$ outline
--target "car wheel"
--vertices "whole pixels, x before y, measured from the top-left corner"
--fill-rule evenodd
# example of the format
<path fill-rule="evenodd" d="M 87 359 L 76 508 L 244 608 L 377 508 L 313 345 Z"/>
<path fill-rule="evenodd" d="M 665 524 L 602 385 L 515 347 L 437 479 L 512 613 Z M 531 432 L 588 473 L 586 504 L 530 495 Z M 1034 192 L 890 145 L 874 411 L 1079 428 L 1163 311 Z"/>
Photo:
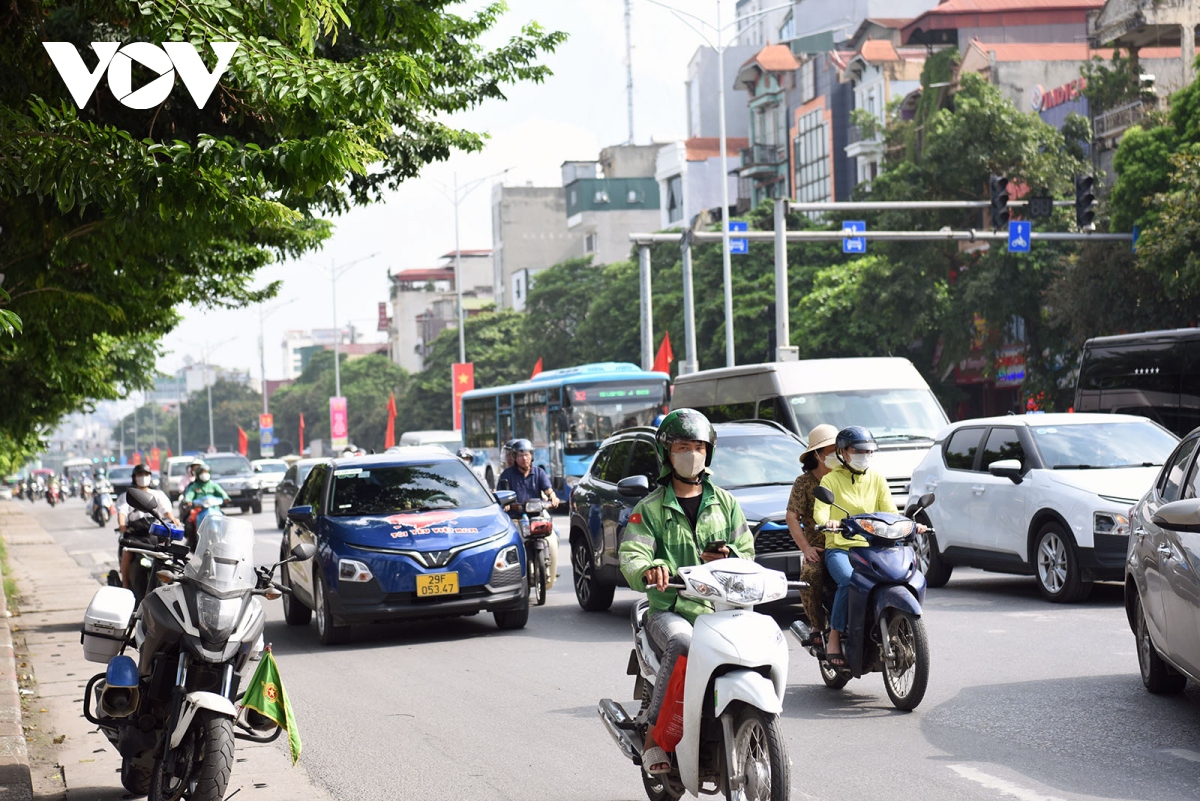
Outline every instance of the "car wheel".
<path fill-rule="evenodd" d="M 524 628 L 528 622 L 529 612 L 529 608 L 527 604 L 517 609 L 507 610 L 496 610 L 493 614 L 497 627 L 502 630 L 515 630 Z"/>
<path fill-rule="evenodd" d="M 596 575 L 588 549 L 581 538 L 574 538 L 571 547 L 575 594 L 580 607 L 586 611 L 606 611 L 611 607 L 616 587 L 600 583 Z"/>
<path fill-rule="evenodd" d="M 1091 591 L 1092 582 L 1082 580 L 1077 550 L 1073 541 L 1057 523 L 1047 523 L 1040 530 L 1035 540 L 1034 557 L 1035 576 L 1040 593 L 1049 601 L 1059 603 L 1073 603 L 1085 599 Z"/>
<path fill-rule="evenodd" d="M 1177 694 L 1185 689 L 1187 678 L 1172 668 L 1161 658 L 1151 639 L 1140 596 L 1135 601 L 1137 651 L 1141 678 L 1146 689 L 1153 694 Z"/>
<path fill-rule="evenodd" d="M 289 591 L 285 591 L 281 599 L 286 623 L 290 626 L 305 626 L 309 624 L 312 618 L 312 611 L 300 601 Z M 287 590 L 291 590 L 291 584 L 288 564 L 282 564 L 280 570 L 280 585 Z M 286 558 L 286 554 L 281 558 Z"/>
<path fill-rule="evenodd" d="M 335 625 L 330 605 L 328 601 L 328 591 L 319 566 L 314 566 L 315 607 L 314 611 L 317 622 L 317 630 L 319 639 L 323 645 L 335 645 L 344 643 L 349 639 L 350 631 L 350 626 Z"/>
<path fill-rule="evenodd" d="M 261 500 L 259 500 L 254 502 L 251 506 L 251 508 L 254 514 L 261 514 L 263 509 Z"/>
<path fill-rule="evenodd" d="M 277 503 L 275 513 L 275 519 L 276 525 L 278 530 L 283 530 L 286 524 L 284 518 L 280 514 L 279 509 Z"/>
<path fill-rule="evenodd" d="M 943 587 L 950 579 L 953 569 L 952 565 L 945 564 L 939 552 L 935 534 L 930 531 L 916 534 L 913 539 L 913 546 L 916 557 L 917 567 L 924 575 L 928 586 L 935 588 Z M 930 528 L 929 520 L 920 514 L 917 522 Z"/>

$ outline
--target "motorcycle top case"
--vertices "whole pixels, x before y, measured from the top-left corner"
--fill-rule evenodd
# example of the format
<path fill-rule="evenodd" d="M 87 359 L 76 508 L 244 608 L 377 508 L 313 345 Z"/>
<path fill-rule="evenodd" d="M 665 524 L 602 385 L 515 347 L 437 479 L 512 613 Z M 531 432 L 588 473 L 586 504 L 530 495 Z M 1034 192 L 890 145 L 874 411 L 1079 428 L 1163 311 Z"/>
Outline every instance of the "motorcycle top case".
<path fill-rule="evenodd" d="M 105 586 L 97 590 L 85 613 L 81 639 L 86 660 L 106 664 L 119 652 L 124 641 L 135 606 L 134 594 L 129 590 L 118 587 Z"/>

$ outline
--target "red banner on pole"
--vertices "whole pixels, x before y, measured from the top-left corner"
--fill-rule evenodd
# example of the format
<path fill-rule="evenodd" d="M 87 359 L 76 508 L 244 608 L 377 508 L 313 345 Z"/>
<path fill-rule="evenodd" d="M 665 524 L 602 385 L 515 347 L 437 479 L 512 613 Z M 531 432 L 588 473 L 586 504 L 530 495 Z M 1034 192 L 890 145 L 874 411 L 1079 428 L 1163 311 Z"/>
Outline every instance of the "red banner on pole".
<path fill-rule="evenodd" d="M 454 430 L 462 431 L 462 395 L 466 392 L 474 389 L 474 370 L 473 363 L 453 363 L 452 368 L 453 402 L 454 406 L 453 414 Z"/>
<path fill-rule="evenodd" d="M 333 449 L 340 449 L 345 448 L 349 445 L 348 430 L 347 401 L 345 397 L 331 397 L 329 401 L 330 415 L 330 444 Z"/>
<path fill-rule="evenodd" d="M 298 436 L 299 444 L 298 453 L 303 457 L 304 449 L 304 441 L 305 423 L 303 413 L 299 413 Z"/>
<path fill-rule="evenodd" d="M 378 302 L 378 318 L 377 331 L 387 331 L 389 326 L 389 321 L 386 302 Z"/>
<path fill-rule="evenodd" d="M 387 406 L 388 416 L 385 434 L 385 450 L 395 446 L 395 420 L 397 412 L 394 396 L 394 393 L 390 393 Z"/>
<path fill-rule="evenodd" d="M 248 449 L 248 437 L 242 426 L 237 426 L 238 434 L 238 453 L 244 457 L 247 455 Z"/>

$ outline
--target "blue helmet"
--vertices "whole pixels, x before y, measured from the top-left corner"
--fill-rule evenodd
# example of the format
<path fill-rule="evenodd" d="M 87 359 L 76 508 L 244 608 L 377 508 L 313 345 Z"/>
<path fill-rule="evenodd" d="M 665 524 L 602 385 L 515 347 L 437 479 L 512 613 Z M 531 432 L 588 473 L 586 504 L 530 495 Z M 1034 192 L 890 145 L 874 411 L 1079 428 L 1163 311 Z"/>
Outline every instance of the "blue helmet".
<path fill-rule="evenodd" d="M 872 433 L 867 428 L 860 426 L 850 426 L 839 430 L 835 440 L 835 445 L 838 450 L 852 447 L 857 449 L 874 451 L 878 449 L 876 441 Z"/>

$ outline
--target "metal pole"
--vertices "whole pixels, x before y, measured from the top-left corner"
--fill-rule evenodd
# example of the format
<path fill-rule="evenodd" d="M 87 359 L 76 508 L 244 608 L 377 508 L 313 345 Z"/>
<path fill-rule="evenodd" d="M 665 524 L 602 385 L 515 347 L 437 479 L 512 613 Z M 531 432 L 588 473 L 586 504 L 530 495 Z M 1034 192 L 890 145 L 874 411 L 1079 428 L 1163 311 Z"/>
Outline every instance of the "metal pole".
<path fill-rule="evenodd" d="M 336 270 L 331 259 L 331 266 L 330 270 L 334 336 L 335 381 L 335 397 L 341 397 L 340 386 L 340 332 L 337 321 L 336 294 Z"/>
<path fill-rule="evenodd" d="M 818 211 L 868 211 L 891 210 L 934 210 L 990 208 L 991 202 L 984 200 L 949 200 L 945 201 L 835 201 L 801 202 L 793 201 L 789 204 L 790 210 L 803 212 Z M 1018 208 L 1028 206 L 1028 200 L 1011 200 L 1007 205 L 1011 208 Z M 1074 201 L 1056 200 L 1052 204 L 1057 207 L 1074 206 Z"/>
<path fill-rule="evenodd" d="M 633 93 L 632 50 L 631 25 L 631 6 L 632 0 L 625 0 L 625 14 L 624 18 L 625 24 L 626 52 L 627 82 L 627 108 L 629 137 L 628 142 L 631 146 L 634 142 L 634 116 Z"/>
<path fill-rule="evenodd" d="M 642 364 L 643 370 L 649 371 L 653 365 L 653 322 L 651 280 L 651 260 L 649 246 L 639 246 L 639 262 L 641 313 L 641 336 Z"/>
<path fill-rule="evenodd" d="M 775 202 L 774 210 L 775 246 L 775 297 L 776 319 L 776 352 L 773 356 L 778 362 L 793 359 L 795 351 L 790 345 L 790 326 L 788 300 L 787 236 L 787 214 L 789 202 L 786 198 L 778 198 Z"/>
<path fill-rule="evenodd" d="M 852 237 L 886 241 L 1007 241 L 1009 233 L 970 229 L 964 230 L 947 230 L 941 231 L 829 231 L 787 231 L 786 236 L 787 242 L 823 241 L 836 242 Z M 1133 233 L 1057 232 L 1031 232 L 1031 239 L 1039 241 L 1132 241 Z M 635 233 L 630 235 L 631 240 L 652 244 L 678 241 L 678 235 L 672 234 Z M 776 234 L 770 231 L 739 232 L 739 238 L 745 238 L 753 242 L 773 242 Z M 692 232 L 694 242 L 705 244 L 720 242 L 721 235 L 717 232 Z"/>
<path fill-rule="evenodd" d="M 259 339 L 260 365 L 262 388 L 263 414 L 268 413 L 267 389 L 265 371 L 265 350 L 264 321 L 265 317 L 264 310 L 260 307 L 260 335 Z"/>
<path fill-rule="evenodd" d="M 157 446 L 157 413 L 158 409 L 157 404 L 152 405 L 152 421 L 153 441 L 152 448 Z"/>
<path fill-rule="evenodd" d="M 717 45 L 719 88 L 719 137 L 722 202 L 721 217 L 721 231 L 724 293 L 724 309 L 726 344 L 726 367 L 735 366 L 733 318 L 731 264 L 728 211 L 729 207 L 726 122 L 724 56 L 725 45 L 718 39 Z M 721 31 L 720 0 L 716 2 L 717 33 Z M 690 274 L 685 282 L 690 284 Z"/>
<path fill-rule="evenodd" d="M 683 292 L 684 331 L 685 341 L 685 366 L 681 373 L 690 374 L 698 371 L 698 363 L 696 350 L 691 248 L 693 231 L 687 228 L 684 233 L 681 243 L 682 253 L 681 252 Z"/>
<path fill-rule="evenodd" d="M 135 426 L 133 448 L 134 453 L 139 453 L 139 441 L 140 437 L 139 426 L 139 418 L 140 406 L 135 408 L 134 415 L 134 422 Z"/>
<path fill-rule="evenodd" d="M 462 294 L 460 241 L 459 232 L 459 195 L 456 171 L 454 177 L 454 190 L 455 248 L 455 283 L 458 320 L 459 362 L 465 364 L 465 341 L 464 314 Z"/>
<path fill-rule="evenodd" d="M 213 420 L 211 390 L 210 369 L 208 359 L 208 348 L 206 343 L 204 351 L 204 377 L 207 391 L 208 413 L 209 441 L 209 451 L 215 450 L 215 442 Z"/>
<path fill-rule="evenodd" d="M 178 397 L 177 418 L 178 456 L 183 456 L 182 435 L 182 419 L 183 397 L 182 384 L 177 376 L 177 393 Z"/>

